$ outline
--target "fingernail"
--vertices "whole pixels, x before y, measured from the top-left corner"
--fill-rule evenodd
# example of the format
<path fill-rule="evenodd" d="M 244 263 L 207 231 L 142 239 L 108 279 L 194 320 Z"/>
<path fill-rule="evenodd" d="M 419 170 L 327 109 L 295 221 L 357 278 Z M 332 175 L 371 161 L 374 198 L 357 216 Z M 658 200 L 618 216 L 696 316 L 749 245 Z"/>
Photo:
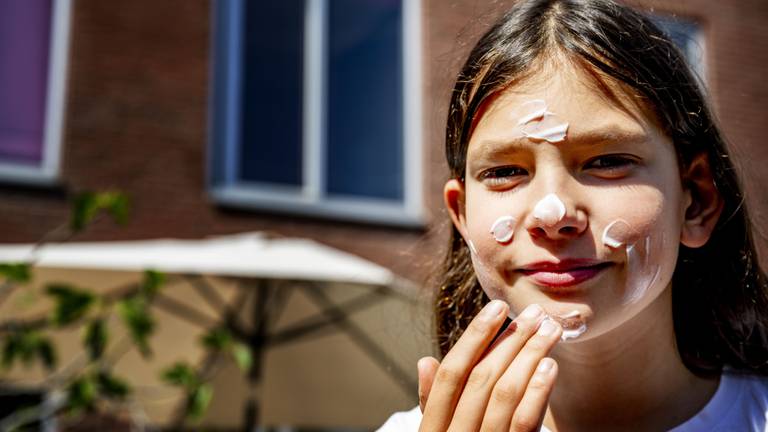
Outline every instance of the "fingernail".
<path fill-rule="evenodd" d="M 423 359 L 419 359 L 417 363 L 417 370 L 419 375 L 423 374 L 425 369 L 425 364 L 426 358 L 421 358 Z"/>
<path fill-rule="evenodd" d="M 485 306 L 481 312 L 480 316 L 483 320 L 490 321 L 496 318 L 502 311 L 504 307 L 504 303 L 499 300 L 493 300 Z"/>
<path fill-rule="evenodd" d="M 543 336 L 547 336 L 553 334 L 557 328 L 557 324 L 553 320 L 549 319 L 545 319 L 540 325 L 538 330 L 538 334 Z"/>
<path fill-rule="evenodd" d="M 527 307 L 524 310 L 521 314 L 521 316 L 527 319 L 533 319 L 538 317 L 542 314 L 543 310 L 542 309 L 539 305 L 535 304 L 532 304 Z"/>
<path fill-rule="evenodd" d="M 549 358 L 545 358 L 540 361 L 538 366 L 537 368 L 537 372 L 541 373 L 545 373 L 551 370 L 554 365 L 554 361 Z"/>

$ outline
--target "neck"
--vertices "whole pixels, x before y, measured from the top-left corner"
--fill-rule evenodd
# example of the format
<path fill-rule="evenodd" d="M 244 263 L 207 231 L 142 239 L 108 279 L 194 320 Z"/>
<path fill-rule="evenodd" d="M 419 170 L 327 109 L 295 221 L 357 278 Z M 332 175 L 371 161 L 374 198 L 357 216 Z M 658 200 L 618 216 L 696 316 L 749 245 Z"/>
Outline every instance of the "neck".
<path fill-rule="evenodd" d="M 559 364 L 559 376 L 551 397 L 545 425 L 554 431 L 587 430 L 667 430 L 682 423 L 695 414 L 708 402 L 718 385 L 717 380 L 706 380 L 693 375 L 683 364 L 676 347 L 672 318 L 671 291 L 669 286 L 663 293 L 634 318 L 608 333 L 586 341 L 558 346 L 553 353 Z"/>

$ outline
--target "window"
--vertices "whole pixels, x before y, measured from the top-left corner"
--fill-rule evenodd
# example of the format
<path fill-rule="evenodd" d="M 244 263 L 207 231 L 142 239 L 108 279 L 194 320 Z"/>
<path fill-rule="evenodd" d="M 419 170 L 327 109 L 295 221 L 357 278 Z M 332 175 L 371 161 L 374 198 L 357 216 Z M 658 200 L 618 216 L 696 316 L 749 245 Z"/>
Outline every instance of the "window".
<path fill-rule="evenodd" d="M 666 16 L 656 15 L 651 18 L 659 26 L 662 31 L 666 33 L 673 43 L 678 46 L 684 55 L 694 73 L 698 79 L 700 84 L 705 88 L 705 55 L 704 38 L 703 33 L 696 22 L 672 16 Z"/>
<path fill-rule="evenodd" d="M 288 0 L 277 2 L 215 1 L 213 103 L 211 108 L 210 169 L 209 182 L 214 199 L 221 204 L 407 226 L 422 224 L 420 74 L 419 1 L 401 0 Z"/>
<path fill-rule="evenodd" d="M 58 177 L 63 110 L 65 76 L 69 28 L 69 18 L 71 5 L 69 0 L 5 0 L 0 3 L 0 97 L 0 180 L 30 183 L 50 183 Z"/>

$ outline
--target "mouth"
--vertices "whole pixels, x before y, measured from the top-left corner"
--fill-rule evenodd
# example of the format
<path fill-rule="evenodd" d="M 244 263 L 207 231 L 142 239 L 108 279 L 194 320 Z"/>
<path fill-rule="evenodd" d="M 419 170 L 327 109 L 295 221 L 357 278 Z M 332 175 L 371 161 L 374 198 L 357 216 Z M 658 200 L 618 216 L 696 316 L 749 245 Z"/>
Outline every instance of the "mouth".
<path fill-rule="evenodd" d="M 565 288 L 574 286 L 580 284 L 597 276 L 614 263 L 610 262 L 578 259 L 580 260 L 569 259 L 556 262 L 537 262 L 526 265 L 516 270 L 516 272 L 521 274 L 528 278 L 537 285 L 547 288 Z"/>

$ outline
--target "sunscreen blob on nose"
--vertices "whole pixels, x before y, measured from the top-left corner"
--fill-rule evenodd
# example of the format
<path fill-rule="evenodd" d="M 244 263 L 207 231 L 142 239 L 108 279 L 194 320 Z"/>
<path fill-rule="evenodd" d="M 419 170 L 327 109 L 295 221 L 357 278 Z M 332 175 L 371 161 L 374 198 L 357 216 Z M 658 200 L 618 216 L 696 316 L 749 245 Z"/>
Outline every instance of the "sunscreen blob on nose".
<path fill-rule="evenodd" d="M 532 214 L 534 218 L 542 222 L 546 226 L 552 226 L 560 222 L 565 215 L 566 209 L 564 204 L 555 193 L 550 193 L 539 201 L 534 208 Z"/>

